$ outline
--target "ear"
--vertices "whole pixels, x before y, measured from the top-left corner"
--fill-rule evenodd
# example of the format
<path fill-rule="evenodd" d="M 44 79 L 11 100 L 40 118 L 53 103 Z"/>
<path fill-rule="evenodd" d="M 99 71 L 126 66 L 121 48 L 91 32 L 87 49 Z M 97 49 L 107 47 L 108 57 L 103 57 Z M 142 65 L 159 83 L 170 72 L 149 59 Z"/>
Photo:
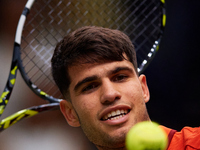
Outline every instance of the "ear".
<path fill-rule="evenodd" d="M 60 108 L 62 113 L 70 126 L 77 127 L 81 126 L 80 125 L 80 123 L 77 115 L 73 107 L 71 102 L 64 100 L 63 99 L 60 103 Z"/>
<path fill-rule="evenodd" d="M 144 75 L 140 75 L 139 78 L 142 88 L 143 92 L 143 95 L 145 103 L 147 103 L 149 101 L 150 97 L 150 95 L 146 80 L 146 76 Z"/>

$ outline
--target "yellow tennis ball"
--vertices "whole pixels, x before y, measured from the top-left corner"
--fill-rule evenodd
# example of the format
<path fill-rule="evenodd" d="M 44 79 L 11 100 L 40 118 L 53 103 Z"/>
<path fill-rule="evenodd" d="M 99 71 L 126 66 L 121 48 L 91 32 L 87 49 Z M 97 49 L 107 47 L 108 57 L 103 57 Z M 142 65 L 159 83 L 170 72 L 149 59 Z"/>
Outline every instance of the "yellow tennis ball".
<path fill-rule="evenodd" d="M 161 129 L 157 123 L 152 122 L 148 121 L 144 121 L 144 122 L 137 123 L 137 124 L 133 126 L 127 134 L 126 139 L 126 144 L 127 150 L 164 150 L 167 148 L 168 140 L 166 133 Z"/>

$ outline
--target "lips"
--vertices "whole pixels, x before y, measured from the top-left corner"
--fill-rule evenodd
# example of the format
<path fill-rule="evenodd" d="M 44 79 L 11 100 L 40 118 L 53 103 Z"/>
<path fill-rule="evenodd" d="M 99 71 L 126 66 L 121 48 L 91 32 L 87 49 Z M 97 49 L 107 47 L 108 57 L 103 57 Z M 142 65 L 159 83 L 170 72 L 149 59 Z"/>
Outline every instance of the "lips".
<path fill-rule="evenodd" d="M 126 107 L 121 107 L 123 108 L 116 108 L 108 110 L 105 112 L 103 114 L 100 120 L 104 121 L 109 120 L 115 120 L 121 118 L 130 112 L 130 109 Z"/>
<path fill-rule="evenodd" d="M 113 111 L 109 113 L 104 116 L 103 116 L 101 120 L 105 121 L 108 120 L 113 120 L 118 119 L 122 117 L 128 113 L 130 111 L 128 110 L 121 109 L 120 111 L 119 109 L 114 111 Z"/>

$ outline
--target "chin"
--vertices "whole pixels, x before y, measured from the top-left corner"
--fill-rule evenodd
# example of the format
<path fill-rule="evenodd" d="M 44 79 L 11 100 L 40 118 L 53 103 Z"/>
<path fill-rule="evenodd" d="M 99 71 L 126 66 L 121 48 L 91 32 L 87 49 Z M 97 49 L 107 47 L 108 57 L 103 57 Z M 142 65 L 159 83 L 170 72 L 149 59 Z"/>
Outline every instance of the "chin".
<path fill-rule="evenodd" d="M 121 131 L 118 129 L 116 129 L 116 132 L 109 134 L 103 134 L 105 135 L 101 138 L 102 139 L 95 142 L 93 141 L 94 144 L 101 149 L 105 149 L 108 148 L 112 149 L 121 148 L 125 147 L 125 143 L 126 131 L 128 130 L 121 130 Z"/>
<path fill-rule="evenodd" d="M 109 141 L 105 141 L 107 142 L 99 145 L 98 144 L 94 144 L 98 147 L 96 148 L 105 149 L 121 149 L 119 150 L 125 149 L 125 137 L 122 139 L 113 139 Z"/>

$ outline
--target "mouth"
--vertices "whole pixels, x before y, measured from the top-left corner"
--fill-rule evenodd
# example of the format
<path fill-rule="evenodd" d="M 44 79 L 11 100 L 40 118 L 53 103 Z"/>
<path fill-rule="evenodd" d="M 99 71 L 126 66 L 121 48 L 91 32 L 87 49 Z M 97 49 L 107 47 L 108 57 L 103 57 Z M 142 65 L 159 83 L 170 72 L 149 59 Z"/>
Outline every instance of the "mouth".
<path fill-rule="evenodd" d="M 101 118 L 102 121 L 111 120 L 115 120 L 121 118 L 126 115 L 130 112 L 130 109 L 117 109 L 117 110 L 110 112 L 105 115 Z"/>

